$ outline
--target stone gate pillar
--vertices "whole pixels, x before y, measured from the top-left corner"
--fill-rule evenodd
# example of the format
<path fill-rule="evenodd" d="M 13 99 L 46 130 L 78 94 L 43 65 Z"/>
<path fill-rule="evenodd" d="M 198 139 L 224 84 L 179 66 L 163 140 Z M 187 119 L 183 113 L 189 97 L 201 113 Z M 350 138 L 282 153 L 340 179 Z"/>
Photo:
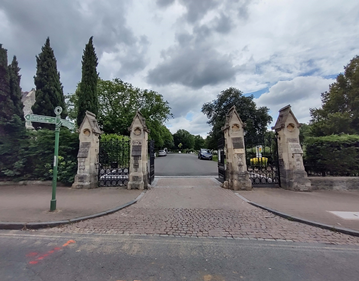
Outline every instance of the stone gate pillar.
<path fill-rule="evenodd" d="M 304 168 L 303 161 L 303 152 L 299 140 L 299 129 L 300 125 L 293 113 L 290 105 L 288 105 L 279 110 L 279 115 L 275 125 L 273 128 L 278 134 L 278 149 L 281 184 L 282 188 L 299 191 L 311 191 L 311 183 Z"/>
<path fill-rule="evenodd" d="M 131 141 L 130 146 L 130 154 L 131 152 L 130 161 L 130 173 L 129 178 L 128 189 L 143 189 L 148 188 L 148 170 L 147 166 L 148 150 L 148 135 L 149 131 L 145 123 L 145 120 L 138 110 L 129 129 Z"/>
<path fill-rule="evenodd" d="M 98 188 L 98 164 L 99 142 L 99 137 L 102 133 L 98 125 L 95 114 L 88 111 L 86 111 L 85 116 L 78 130 L 79 132 L 79 140 L 80 140 L 78 156 L 78 168 L 72 188 Z"/>
<path fill-rule="evenodd" d="M 223 187 L 235 190 L 252 190 L 252 185 L 247 168 L 245 155 L 245 151 L 244 132 L 243 127 L 244 125 L 237 112 L 234 105 L 229 111 L 226 117 L 226 122 L 222 130 L 224 134 L 225 139 L 226 163 L 226 180 L 223 185 Z"/>

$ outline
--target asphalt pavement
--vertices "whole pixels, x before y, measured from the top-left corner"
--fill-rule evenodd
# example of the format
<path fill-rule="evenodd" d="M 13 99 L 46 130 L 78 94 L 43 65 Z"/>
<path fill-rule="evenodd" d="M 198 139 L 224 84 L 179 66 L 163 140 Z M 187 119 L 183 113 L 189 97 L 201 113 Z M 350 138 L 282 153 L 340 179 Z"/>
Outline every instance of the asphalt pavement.
<path fill-rule="evenodd" d="M 317 281 L 358 280 L 359 270 L 357 263 L 359 259 L 359 246 L 339 246 L 304 243 L 255 241 L 246 240 L 210 239 L 155 237 L 147 237 L 104 235 L 48 235 L 33 233 L 25 233 L 18 231 L 1 231 L 0 236 L 0 275 L 2 281 L 15 280 L 27 280 L 36 281 L 45 280 L 60 281 L 77 280 L 136 281 L 179 280 L 208 281 L 253 280 L 271 281 L 306 280 Z"/>
<path fill-rule="evenodd" d="M 216 177 L 218 174 L 218 166 L 217 162 L 209 160 L 199 160 L 196 153 L 190 154 L 184 154 L 170 153 L 163 157 L 156 157 L 155 162 L 155 176 L 174 176 L 172 177 L 181 176 L 190 176 L 194 177 L 201 176 L 211 176 Z"/>

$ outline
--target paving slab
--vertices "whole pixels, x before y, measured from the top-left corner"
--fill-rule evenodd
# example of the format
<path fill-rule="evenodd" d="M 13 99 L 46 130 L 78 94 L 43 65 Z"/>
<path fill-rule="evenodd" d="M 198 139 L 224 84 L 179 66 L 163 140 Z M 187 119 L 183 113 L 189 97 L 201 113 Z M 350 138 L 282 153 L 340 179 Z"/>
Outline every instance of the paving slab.
<path fill-rule="evenodd" d="M 36 185 L 26 186 L 0 186 L 0 222 L 48 222 L 66 220 L 87 216 L 99 213 L 118 207 L 135 199 L 143 192 L 139 190 L 129 190 L 122 188 L 110 188 L 84 189 L 73 189 L 66 187 L 57 187 L 57 210 L 53 212 L 49 211 L 52 192 L 52 186 L 46 186 Z"/>
<path fill-rule="evenodd" d="M 325 224 L 336 227 L 340 227 L 359 231 L 359 216 L 355 216 L 359 211 L 359 191 L 342 191 L 320 190 L 309 192 L 298 192 L 276 188 L 255 188 L 251 191 L 240 191 L 236 192 L 250 201 L 292 216 L 308 220 Z"/>

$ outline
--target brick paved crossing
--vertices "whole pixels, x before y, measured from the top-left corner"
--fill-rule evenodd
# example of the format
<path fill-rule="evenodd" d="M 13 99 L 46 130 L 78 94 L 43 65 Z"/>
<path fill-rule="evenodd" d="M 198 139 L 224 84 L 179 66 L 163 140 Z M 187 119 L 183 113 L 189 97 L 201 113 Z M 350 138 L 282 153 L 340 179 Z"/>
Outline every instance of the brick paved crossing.
<path fill-rule="evenodd" d="M 238 198 L 232 191 L 221 189 L 215 180 L 206 178 L 196 179 L 183 178 L 177 179 L 160 178 L 155 188 L 149 190 L 139 202 L 123 210 L 113 214 L 60 227 L 44 230 L 51 232 L 112 234 L 133 235 L 159 235 L 177 237 L 218 237 L 232 239 L 284 240 L 298 242 L 317 242 L 339 244 L 359 244 L 359 238 L 287 220 L 271 213 L 255 207 Z"/>

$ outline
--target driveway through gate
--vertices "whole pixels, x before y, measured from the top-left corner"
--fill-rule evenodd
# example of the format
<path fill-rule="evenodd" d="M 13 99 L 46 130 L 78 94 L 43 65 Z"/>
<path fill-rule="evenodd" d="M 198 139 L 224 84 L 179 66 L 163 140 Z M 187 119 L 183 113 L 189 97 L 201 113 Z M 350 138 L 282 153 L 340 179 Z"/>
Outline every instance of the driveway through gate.
<path fill-rule="evenodd" d="M 249 172 L 249 176 L 252 182 L 252 187 L 265 186 L 269 185 L 272 186 L 281 186 L 279 166 L 278 151 L 277 135 L 274 134 L 274 132 L 268 132 L 265 136 L 261 137 L 259 136 L 254 139 L 246 139 L 246 155 L 247 171 Z"/>
<path fill-rule="evenodd" d="M 100 140 L 99 153 L 99 162 L 98 183 L 100 187 L 107 186 L 127 186 L 129 179 L 130 155 L 130 140 L 124 138 L 120 139 Z"/>

